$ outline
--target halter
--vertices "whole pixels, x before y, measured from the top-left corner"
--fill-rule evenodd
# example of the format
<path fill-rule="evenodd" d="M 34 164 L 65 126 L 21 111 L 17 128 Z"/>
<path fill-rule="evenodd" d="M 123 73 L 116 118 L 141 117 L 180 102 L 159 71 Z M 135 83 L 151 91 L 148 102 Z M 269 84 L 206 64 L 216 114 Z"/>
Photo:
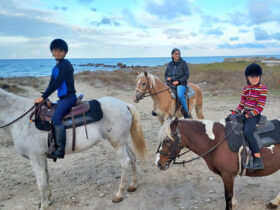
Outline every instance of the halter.
<path fill-rule="evenodd" d="M 152 87 L 152 83 L 150 83 L 150 85 L 145 92 L 144 92 L 138 88 L 135 88 L 135 90 L 140 92 L 141 93 L 140 98 L 139 100 L 145 98 L 143 97 L 147 97 L 155 95 L 163 92 L 170 89 L 169 88 L 168 86 L 166 89 L 165 89 L 158 91 L 158 92 L 147 95 L 145 94 L 149 93 L 149 91 Z M 149 85 L 148 84 L 148 80 L 147 79 L 147 84 L 145 86 Z"/>

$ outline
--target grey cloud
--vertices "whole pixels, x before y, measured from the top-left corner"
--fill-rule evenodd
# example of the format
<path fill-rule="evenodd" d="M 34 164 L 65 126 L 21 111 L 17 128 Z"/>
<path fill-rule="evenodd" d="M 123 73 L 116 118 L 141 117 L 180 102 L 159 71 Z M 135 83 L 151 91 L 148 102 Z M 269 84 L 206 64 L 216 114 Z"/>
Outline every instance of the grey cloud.
<path fill-rule="evenodd" d="M 97 10 L 96 8 L 91 8 L 90 10 L 94 12 L 98 11 Z"/>
<path fill-rule="evenodd" d="M 211 30 L 207 30 L 203 33 L 211 35 L 215 35 L 219 36 L 224 34 L 222 30 L 218 29 L 209 29 Z"/>
<path fill-rule="evenodd" d="M 266 40 L 270 39 L 270 37 L 266 31 L 260 28 L 255 28 L 254 31 L 255 39 L 258 40 Z"/>
<path fill-rule="evenodd" d="M 230 37 L 230 40 L 233 41 L 239 40 L 239 37 Z"/>
<path fill-rule="evenodd" d="M 227 22 L 217 17 L 208 15 L 204 15 L 200 18 L 202 18 L 202 22 L 201 27 L 203 28 L 207 27 L 211 27 L 216 24 L 219 23 Z"/>
<path fill-rule="evenodd" d="M 218 48 L 221 49 L 232 49 L 247 48 L 258 49 L 262 48 L 261 49 L 269 47 L 265 44 L 255 43 L 248 43 L 232 44 L 233 45 L 225 43 L 223 44 L 218 45 Z"/>
<path fill-rule="evenodd" d="M 78 0 L 80 3 L 85 4 L 89 4 L 93 2 L 93 0 Z"/>
<path fill-rule="evenodd" d="M 229 22 L 233 25 L 237 26 L 244 25 L 248 22 L 248 15 L 244 13 L 240 12 L 234 12 L 236 13 L 232 13 L 228 14 L 229 18 Z"/>
<path fill-rule="evenodd" d="M 122 12 L 125 18 L 125 19 L 130 26 L 135 27 L 141 28 L 145 28 L 147 27 L 140 23 L 139 22 L 129 10 L 125 9 Z"/>
<path fill-rule="evenodd" d="M 160 2 L 160 3 L 153 0 L 146 0 L 146 10 L 150 13 L 159 17 L 165 18 L 168 19 L 173 19 L 177 17 L 178 16 L 190 16 L 191 14 L 191 3 L 187 0 L 171 0 L 173 1 L 168 0 L 164 0 Z"/>

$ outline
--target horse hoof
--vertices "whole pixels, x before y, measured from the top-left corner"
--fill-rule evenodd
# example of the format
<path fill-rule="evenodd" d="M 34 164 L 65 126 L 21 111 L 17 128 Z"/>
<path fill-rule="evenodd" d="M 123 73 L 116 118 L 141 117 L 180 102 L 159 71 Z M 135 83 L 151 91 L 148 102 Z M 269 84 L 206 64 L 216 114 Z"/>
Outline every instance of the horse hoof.
<path fill-rule="evenodd" d="M 120 197 L 115 196 L 115 198 L 111 201 L 114 203 L 118 203 L 122 201 L 123 199 L 124 198 Z"/>
<path fill-rule="evenodd" d="M 132 186 L 129 186 L 127 190 L 129 192 L 135 192 L 137 188 Z"/>
<path fill-rule="evenodd" d="M 271 209 L 276 209 L 278 206 L 270 202 L 266 205 L 266 208 Z"/>

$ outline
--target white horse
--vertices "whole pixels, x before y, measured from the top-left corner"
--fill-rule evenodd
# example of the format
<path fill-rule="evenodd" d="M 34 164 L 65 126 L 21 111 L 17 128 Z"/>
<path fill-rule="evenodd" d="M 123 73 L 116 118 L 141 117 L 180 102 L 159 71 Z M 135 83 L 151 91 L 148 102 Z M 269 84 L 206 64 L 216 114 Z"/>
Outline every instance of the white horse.
<path fill-rule="evenodd" d="M 131 135 L 135 149 L 140 159 L 144 158 L 146 151 L 146 143 L 143 135 L 141 123 L 137 112 L 134 106 L 112 97 L 105 97 L 98 100 L 103 111 L 103 117 L 100 121 L 93 123 L 87 125 L 88 131 L 88 140 L 83 126 L 76 128 L 76 144 L 75 153 L 83 151 L 91 147 L 101 141 L 108 140 L 113 147 L 120 161 L 122 172 L 120 184 L 118 190 L 113 199 L 113 202 L 119 202 L 122 200 L 125 187 L 127 169 L 131 163 L 133 174 L 133 178 L 127 190 L 132 192 L 136 190 L 137 184 L 136 159 L 133 150 L 129 147 L 128 142 L 129 134 Z M 17 151 L 22 155 L 30 160 L 33 169 L 35 173 L 40 194 L 41 199 L 40 208 L 45 209 L 52 203 L 52 196 L 49 181 L 49 177 L 46 154 L 48 148 L 47 143 L 47 132 L 37 130 L 34 124 L 29 122 L 29 115 L 27 115 L 8 127 L 7 127 L 11 134 Z M 32 107 L 33 102 L 22 97 L 17 96 L 0 88 L 0 121 L 5 124 L 10 122 Z M 66 154 L 72 153 L 72 129 L 67 129 L 66 133 L 67 137 L 66 148 Z"/>

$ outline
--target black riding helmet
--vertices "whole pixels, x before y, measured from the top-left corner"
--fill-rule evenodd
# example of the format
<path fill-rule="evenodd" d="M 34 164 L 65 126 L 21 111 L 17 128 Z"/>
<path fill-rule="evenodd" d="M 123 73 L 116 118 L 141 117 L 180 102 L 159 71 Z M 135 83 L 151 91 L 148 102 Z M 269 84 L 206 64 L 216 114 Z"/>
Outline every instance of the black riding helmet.
<path fill-rule="evenodd" d="M 248 65 L 245 70 L 244 74 L 246 78 L 249 76 L 261 76 L 262 74 L 262 70 L 261 66 L 255 63 L 251 63 L 253 64 Z"/>
<path fill-rule="evenodd" d="M 56 39 L 52 41 L 50 45 L 50 49 L 52 52 L 52 50 L 57 48 L 60 49 L 64 50 L 67 54 L 68 50 L 68 46 L 66 42 L 64 40 L 60 39 Z"/>

